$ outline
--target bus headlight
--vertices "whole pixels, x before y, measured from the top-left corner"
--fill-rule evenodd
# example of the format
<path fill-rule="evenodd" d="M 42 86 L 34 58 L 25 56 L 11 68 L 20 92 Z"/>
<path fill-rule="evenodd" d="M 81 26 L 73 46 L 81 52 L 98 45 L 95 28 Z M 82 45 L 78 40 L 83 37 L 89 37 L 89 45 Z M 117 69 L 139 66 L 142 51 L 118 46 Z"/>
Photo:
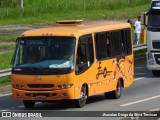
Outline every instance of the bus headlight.
<path fill-rule="evenodd" d="M 20 84 L 19 89 L 23 90 L 25 88 L 23 87 L 25 86 L 21 85 Z"/>
<path fill-rule="evenodd" d="M 62 86 L 60 85 L 58 85 L 58 89 L 62 89 Z"/>
<path fill-rule="evenodd" d="M 70 88 L 75 84 L 70 84 L 66 85 L 68 84 L 64 84 L 62 85 L 58 85 L 57 88 L 60 89 L 65 89 Z"/>
<path fill-rule="evenodd" d="M 24 85 L 14 84 L 12 84 L 12 88 L 23 90 L 24 90 Z"/>
<path fill-rule="evenodd" d="M 68 88 L 70 88 L 75 84 L 68 84 Z"/>
<path fill-rule="evenodd" d="M 67 87 L 67 85 L 65 84 L 63 84 L 63 88 L 66 89 Z"/>
<path fill-rule="evenodd" d="M 148 52 L 147 55 L 148 59 L 148 63 L 153 65 L 154 63 L 154 61 L 153 56 L 151 52 Z"/>

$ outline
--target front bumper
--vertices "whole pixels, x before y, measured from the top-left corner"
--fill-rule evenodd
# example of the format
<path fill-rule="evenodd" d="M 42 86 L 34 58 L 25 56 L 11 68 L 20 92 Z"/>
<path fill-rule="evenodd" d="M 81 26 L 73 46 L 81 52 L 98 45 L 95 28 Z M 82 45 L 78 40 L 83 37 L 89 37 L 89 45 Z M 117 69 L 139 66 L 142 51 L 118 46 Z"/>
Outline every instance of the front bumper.
<path fill-rule="evenodd" d="M 147 65 L 147 68 L 150 70 L 160 70 L 160 66 L 158 65 Z"/>
<path fill-rule="evenodd" d="M 74 92 L 71 88 L 69 89 L 65 89 L 50 91 L 29 91 L 21 90 L 13 88 L 12 89 L 12 93 L 13 97 L 17 100 L 35 100 L 39 101 L 43 100 L 41 101 L 45 100 L 43 101 L 48 100 L 63 100 L 70 99 L 74 99 L 74 95 L 73 91 Z"/>

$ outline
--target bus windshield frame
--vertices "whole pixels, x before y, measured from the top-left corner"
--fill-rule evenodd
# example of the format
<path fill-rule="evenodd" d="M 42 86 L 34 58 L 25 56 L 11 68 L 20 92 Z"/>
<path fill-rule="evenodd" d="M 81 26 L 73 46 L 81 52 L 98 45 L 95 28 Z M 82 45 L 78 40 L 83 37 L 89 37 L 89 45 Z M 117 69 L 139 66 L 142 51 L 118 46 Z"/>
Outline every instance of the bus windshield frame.
<path fill-rule="evenodd" d="M 65 74 L 70 73 L 73 71 L 74 65 L 74 60 L 76 43 L 76 39 L 75 37 L 63 36 L 42 36 L 38 37 L 22 37 L 17 39 L 17 45 L 15 54 L 14 59 L 12 72 L 16 74 L 28 74 L 33 75 L 40 74 L 44 75 L 59 74 Z"/>
<path fill-rule="evenodd" d="M 159 23 L 160 19 L 160 11 L 159 13 L 157 12 L 150 12 L 148 15 L 148 30 L 151 31 L 160 31 L 160 21 Z"/>

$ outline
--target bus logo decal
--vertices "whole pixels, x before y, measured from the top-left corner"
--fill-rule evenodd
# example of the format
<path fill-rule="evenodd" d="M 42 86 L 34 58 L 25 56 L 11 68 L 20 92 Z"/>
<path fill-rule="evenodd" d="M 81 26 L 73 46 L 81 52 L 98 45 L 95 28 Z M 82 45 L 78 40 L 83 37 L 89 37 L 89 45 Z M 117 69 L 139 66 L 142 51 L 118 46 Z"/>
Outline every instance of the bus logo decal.
<path fill-rule="evenodd" d="M 42 80 L 42 76 L 40 75 L 38 75 L 38 80 Z"/>
<path fill-rule="evenodd" d="M 98 72 L 96 76 L 96 79 L 100 78 L 99 77 L 99 75 L 103 75 L 104 79 L 107 75 L 107 68 L 105 67 L 102 71 L 101 68 L 103 67 L 100 66 L 101 62 L 99 62 Z"/>

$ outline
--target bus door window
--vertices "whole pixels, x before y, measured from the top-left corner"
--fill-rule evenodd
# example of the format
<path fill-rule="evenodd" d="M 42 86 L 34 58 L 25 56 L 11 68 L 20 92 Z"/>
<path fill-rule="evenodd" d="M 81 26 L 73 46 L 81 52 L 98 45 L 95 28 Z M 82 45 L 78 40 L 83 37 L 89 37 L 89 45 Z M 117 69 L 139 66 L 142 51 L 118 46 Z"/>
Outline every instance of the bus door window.
<path fill-rule="evenodd" d="M 79 39 L 77 54 L 76 59 L 76 73 L 81 73 L 88 69 L 90 67 L 94 60 L 93 49 L 93 44 L 91 35 L 86 35 L 82 37 Z"/>

